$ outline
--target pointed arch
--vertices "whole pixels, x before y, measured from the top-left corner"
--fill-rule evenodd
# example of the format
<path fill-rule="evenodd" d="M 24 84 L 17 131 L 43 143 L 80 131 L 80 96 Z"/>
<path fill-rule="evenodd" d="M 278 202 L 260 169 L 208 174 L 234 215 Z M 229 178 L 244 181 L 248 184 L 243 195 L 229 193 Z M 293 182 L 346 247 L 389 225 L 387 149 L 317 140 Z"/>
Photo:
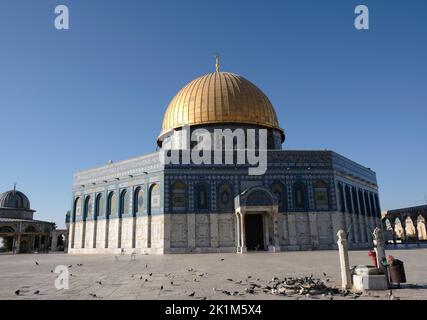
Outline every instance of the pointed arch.
<path fill-rule="evenodd" d="M 76 221 L 76 218 L 79 218 L 81 215 L 81 199 L 82 198 L 78 197 L 74 200 L 73 217 L 73 221 Z"/>
<path fill-rule="evenodd" d="M 99 216 L 103 216 L 105 215 L 104 198 L 102 193 L 100 193 L 96 196 L 95 207 L 95 218 L 96 220 Z"/>
<path fill-rule="evenodd" d="M 209 205 L 209 184 L 205 182 L 201 182 L 196 185 L 194 191 L 195 189 L 195 206 L 196 210 L 208 210 L 210 206 Z"/>
<path fill-rule="evenodd" d="M 306 210 L 307 208 L 307 199 L 306 188 L 305 184 L 301 181 L 297 181 L 299 182 L 294 183 L 293 187 L 294 197 L 294 205 L 296 209 L 301 210 Z"/>
<path fill-rule="evenodd" d="M 144 192 L 142 188 L 143 187 L 138 186 L 135 190 L 134 193 L 133 210 L 133 214 L 135 217 L 138 213 L 141 214 L 144 210 Z"/>
<path fill-rule="evenodd" d="M 177 211 L 185 211 L 187 208 L 187 186 L 184 182 L 180 181 L 175 181 L 175 182 L 171 184 L 171 195 L 172 193 L 171 202 L 171 206 L 172 210 Z"/>
<path fill-rule="evenodd" d="M 285 185 L 280 181 L 275 181 L 272 185 L 271 189 L 274 195 L 277 197 L 279 209 L 279 212 L 286 212 L 287 210 L 287 197 Z"/>
<path fill-rule="evenodd" d="M 329 210 L 329 195 L 328 184 L 323 180 L 316 180 L 313 185 L 314 197 L 316 209 L 326 211 L 324 210 Z"/>
<path fill-rule="evenodd" d="M 85 197 L 84 210 L 83 219 L 86 220 L 91 217 L 93 208 L 93 198 L 89 195 Z"/>
<path fill-rule="evenodd" d="M 113 191 L 111 191 L 108 196 L 107 207 L 107 218 L 109 218 L 117 213 L 117 200 L 116 193 Z"/>
<path fill-rule="evenodd" d="M 159 184 L 155 183 L 150 186 L 149 193 L 149 202 L 148 215 L 152 215 L 152 213 L 159 210 L 160 208 L 160 189 Z"/>
<path fill-rule="evenodd" d="M 128 214 L 130 214 L 130 197 L 129 193 L 127 189 L 125 189 L 121 191 L 120 198 L 120 208 L 119 212 L 120 216 Z"/>
<path fill-rule="evenodd" d="M 217 207 L 219 211 L 224 212 L 228 212 L 233 211 L 234 206 L 233 202 L 233 198 L 232 189 L 229 183 L 225 181 L 223 181 L 218 185 L 217 196 Z"/>

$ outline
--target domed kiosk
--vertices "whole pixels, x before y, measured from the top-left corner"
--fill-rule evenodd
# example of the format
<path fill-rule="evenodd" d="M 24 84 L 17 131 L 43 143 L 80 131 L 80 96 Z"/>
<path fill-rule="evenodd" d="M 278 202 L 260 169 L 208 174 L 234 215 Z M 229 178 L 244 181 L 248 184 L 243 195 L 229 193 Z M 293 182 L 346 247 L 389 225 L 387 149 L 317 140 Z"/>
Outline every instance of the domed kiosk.
<path fill-rule="evenodd" d="M 29 198 L 23 193 L 15 189 L 0 194 L 0 252 L 24 253 L 41 252 L 47 252 L 49 248 L 50 235 L 54 227 L 54 223 L 44 221 L 34 220 L 33 217 L 35 210 L 31 210 Z"/>
<path fill-rule="evenodd" d="M 199 77 L 185 85 L 172 99 L 165 111 L 157 143 L 160 150 L 144 156 L 117 162 L 110 162 L 104 166 L 78 172 L 74 175 L 69 230 L 69 253 L 141 253 L 158 254 L 173 253 L 270 251 L 331 249 L 336 247 L 336 235 L 339 229 L 349 230 L 349 248 L 364 248 L 370 246 L 370 229 L 381 224 L 377 182 L 375 172 L 332 151 L 294 151 L 281 149 L 286 137 L 271 101 L 256 85 L 237 74 L 220 71 L 218 60 L 216 71 Z M 195 161 L 193 155 L 207 154 L 213 150 L 190 152 L 179 145 L 176 161 L 164 161 L 173 150 L 165 149 L 165 145 L 170 145 L 177 132 L 182 136 L 191 135 L 191 148 L 200 140 L 195 133 L 201 130 L 210 135 L 219 130 L 230 132 L 244 132 L 246 139 L 253 130 L 257 138 L 258 156 L 265 155 L 266 167 L 264 173 L 251 175 L 248 170 L 254 165 L 249 156 L 250 146 L 247 139 L 236 147 L 233 135 L 231 146 L 232 164 L 219 161 Z M 247 152 L 243 162 L 236 162 L 236 154 L 242 150 Z M 266 144 L 261 144 L 261 137 L 266 137 Z M 183 162 L 190 155 L 189 162 Z"/>

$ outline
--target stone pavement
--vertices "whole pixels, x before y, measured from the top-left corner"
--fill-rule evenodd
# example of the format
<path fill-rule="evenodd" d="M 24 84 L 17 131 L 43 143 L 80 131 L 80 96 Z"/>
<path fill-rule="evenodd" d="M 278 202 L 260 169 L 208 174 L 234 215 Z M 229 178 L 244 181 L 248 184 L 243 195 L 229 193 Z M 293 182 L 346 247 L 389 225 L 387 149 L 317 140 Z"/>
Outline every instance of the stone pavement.
<path fill-rule="evenodd" d="M 254 295 L 245 292 L 245 287 L 237 282 L 247 283 L 249 275 L 250 281 L 266 283 L 274 277 L 303 277 L 312 275 L 322 280 L 329 286 L 340 286 L 339 260 L 337 251 L 313 251 L 311 252 L 251 253 L 245 255 L 229 254 L 197 254 L 156 256 L 142 255 L 136 256 L 136 260 L 132 261 L 130 256 L 48 254 L 10 255 L 0 255 L 0 299 L 155 299 L 174 300 L 206 298 L 211 299 L 328 299 L 321 295 L 308 297 L 295 295 L 286 297 L 260 292 Z M 388 250 L 386 254 L 390 254 L 405 262 L 408 284 L 401 289 L 393 291 L 393 295 L 402 299 L 427 299 L 427 249 L 411 249 L 407 250 Z M 70 288 L 66 290 L 55 290 L 54 282 L 58 275 L 52 272 L 58 264 L 70 266 Z M 366 251 L 350 251 L 350 265 L 372 263 Z M 373 291 L 362 295 L 359 299 L 387 299 L 387 291 Z M 240 293 L 235 296 L 225 295 L 222 290 Z M 350 297 L 338 297 L 334 299 L 350 299 Z M 16 289 L 20 289 L 20 295 L 15 294 Z M 38 289 L 40 294 L 33 294 Z M 194 292 L 194 297 L 188 296 Z"/>

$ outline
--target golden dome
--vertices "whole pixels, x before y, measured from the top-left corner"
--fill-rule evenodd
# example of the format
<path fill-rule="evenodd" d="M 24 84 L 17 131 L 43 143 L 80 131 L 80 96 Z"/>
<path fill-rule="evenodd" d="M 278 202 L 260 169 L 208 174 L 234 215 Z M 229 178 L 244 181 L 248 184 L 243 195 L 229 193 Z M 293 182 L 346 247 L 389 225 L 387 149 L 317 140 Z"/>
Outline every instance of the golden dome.
<path fill-rule="evenodd" d="M 192 81 L 180 90 L 170 103 L 165 113 L 161 132 L 159 139 L 164 135 L 174 129 L 180 128 L 185 125 L 198 125 L 227 123 L 250 124 L 258 125 L 279 130 L 283 134 L 283 130 L 279 126 L 275 111 L 267 96 L 257 87 L 249 81 L 238 75 L 226 72 L 221 72 L 217 71 L 200 77 Z"/>

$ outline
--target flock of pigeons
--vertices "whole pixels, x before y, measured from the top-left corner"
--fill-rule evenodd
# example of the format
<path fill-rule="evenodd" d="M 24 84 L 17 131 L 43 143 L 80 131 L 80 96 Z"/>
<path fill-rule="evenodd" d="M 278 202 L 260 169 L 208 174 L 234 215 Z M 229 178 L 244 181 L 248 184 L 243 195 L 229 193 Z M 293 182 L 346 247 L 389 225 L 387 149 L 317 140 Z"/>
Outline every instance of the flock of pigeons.
<path fill-rule="evenodd" d="M 363 293 L 355 293 L 348 290 L 344 290 L 326 285 L 331 279 L 324 272 L 325 281 L 315 278 L 311 275 L 308 277 L 286 277 L 282 278 L 274 277 L 269 281 L 265 281 L 258 278 L 254 279 L 250 275 L 242 280 L 237 280 L 230 278 L 224 280 L 235 284 L 237 290 L 224 290 L 213 287 L 214 294 L 218 292 L 231 297 L 239 296 L 265 294 L 286 297 L 292 297 L 298 300 L 300 297 L 315 298 L 321 296 L 329 300 L 333 300 L 337 296 L 358 299 Z M 187 271 L 193 282 L 200 282 L 201 279 L 208 277 L 208 272 L 199 272 L 192 268 L 188 268 Z M 131 279 L 148 282 L 153 280 L 153 273 L 149 272 L 144 275 L 132 274 Z M 171 273 L 164 274 L 171 286 L 179 286 L 179 283 L 174 282 L 175 276 Z M 206 300 L 207 296 L 196 296 L 196 291 L 192 291 L 186 294 L 188 297 L 200 300 Z M 13 293 L 18 296 L 23 295 L 29 291 L 22 287 Z M 393 296 L 391 289 L 386 298 L 390 300 L 398 300 L 399 298 Z M 94 293 L 89 293 L 90 297 L 101 299 L 103 298 Z M 40 290 L 34 290 L 33 295 L 41 295 Z M 100 279 L 96 284 L 102 287 L 103 283 Z M 161 291 L 165 289 L 163 283 L 159 289 Z M 368 292 L 368 296 L 379 298 L 379 296 L 373 296 Z M 40 265 L 38 261 L 34 261 L 36 266 Z M 84 264 L 77 263 L 78 268 Z M 145 268 L 148 269 L 148 264 L 145 264 Z M 68 269 L 74 266 L 69 264 Z M 226 260 L 221 257 L 220 261 Z M 74 275 L 70 273 L 71 278 Z M 51 273 L 55 272 L 51 269 Z"/>

